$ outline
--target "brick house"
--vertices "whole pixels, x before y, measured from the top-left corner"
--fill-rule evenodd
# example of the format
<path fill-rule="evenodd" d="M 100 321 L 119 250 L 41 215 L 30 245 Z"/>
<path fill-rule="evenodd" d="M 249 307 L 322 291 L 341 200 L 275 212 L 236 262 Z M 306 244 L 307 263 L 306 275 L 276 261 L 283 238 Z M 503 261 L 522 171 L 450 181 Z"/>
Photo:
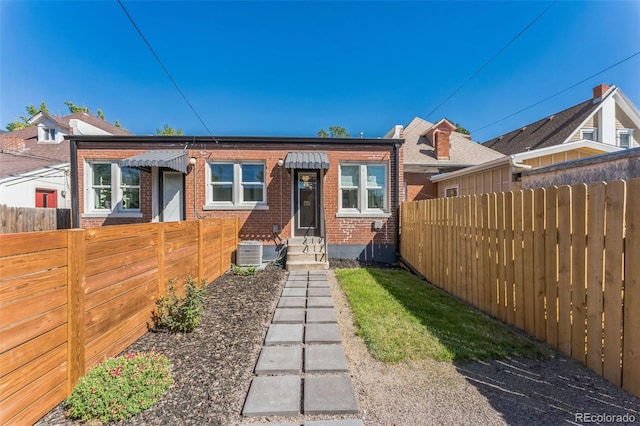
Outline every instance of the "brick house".
<path fill-rule="evenodd" d="M 229 217 L 239 217 L 241 225 L 241 239 L 262 241 L 265 261 L 277 257 L 279 237 L 294 244 L 296 238 L 313 236 L 324 245 L 330 257 L 394 262 L 397 247 L 398 209 L 402 195 L 402 139 L 302 138 L 284 137 L 120 136 L 68 136 L 71 146 L 72 215 L 73 227 L 91 227 L 119 224 Z M 326 255 L 315 259 L 326 267 L 328 259 Z"/>

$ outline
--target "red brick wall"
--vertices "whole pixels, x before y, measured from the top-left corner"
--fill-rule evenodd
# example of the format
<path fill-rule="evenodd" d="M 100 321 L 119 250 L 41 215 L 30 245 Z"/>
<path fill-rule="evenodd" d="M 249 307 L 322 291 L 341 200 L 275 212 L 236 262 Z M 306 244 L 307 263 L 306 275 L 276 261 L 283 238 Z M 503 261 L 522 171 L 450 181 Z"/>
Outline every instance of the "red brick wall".
<path fill-rule="evenodd" d="M 209 218 L 238 217 L 241 224 L 240 239 L 260 240 L 268 244 L 273 243 L 273 225 L 282 225 L 281 237 L 288 238 L 292 235 L 292 171 L 277 166 L 278 159 L 284 159 L 289 151 L 319 151 L 328 153 L 330 165 L 323 179 L 323 195 L 327 229 L 327 240 L 329 244 L 368 244 L 372 241 L 377 244 L 396 244 L 396 214 L 397 206 L 393 205 L 395 198 L 395 163 L 393 146 L 364 145 L 358 146 L 343 144 L 317 146 L 269 145 L 211 145 L 202 148 L 190 150 L 188 156 L 196 158 L 196 164 L 185 177 L 185 192 L 186 220 Z M 267 210 L 205 210 L 207 185 L 205 168 L 209 159 L 222 160 L 260 160 L 266 162 Z M 337 218 L 339 165 L 343 161 L 374 162 L 388 162 L 388 203 L 391 218 Z M 151 173 L 141 172 L 141 202 L 142 218 L 82 218 L 84 203 L 84 159 L 113 159 L 126 158 L 141 153 L 146 150 L 94 150 L 78 149 L 79 202 L 82 227 L 92 227 L 113 224 L 148 222 L 152 221 L 152 196 Z M 374 220 L 382 220 L 383 228 L 379 231 L 372 230 Z M 194 209 L 194 177 L 196 181 L 195 195 L 196 200 Z M 400 176 L 402 176 L 402 149 L 400 163 Z M 400 186 L 400 201 L 404 197 Z"/>
<path fill-rule="evenodd" d="M 415 201 L 434 198 L 438 198 L 438 186 L 429 179 L 433 174 L 413 173 L 405 173 L 404 178 L 407 185 L 407 201 Z"/>

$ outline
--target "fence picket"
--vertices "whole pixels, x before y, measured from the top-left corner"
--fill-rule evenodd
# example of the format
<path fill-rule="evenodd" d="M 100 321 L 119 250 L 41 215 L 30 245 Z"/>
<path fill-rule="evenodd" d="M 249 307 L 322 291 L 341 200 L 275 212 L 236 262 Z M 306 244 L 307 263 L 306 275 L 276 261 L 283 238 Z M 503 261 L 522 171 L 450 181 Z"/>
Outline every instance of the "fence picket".
<path fill-rule="evenodd" d="M 572 267 L 572 329 L 571 334 L 572 348 L 571 353 L 573 358 L 586 365 L 586 239 L 587 209 L 587 186 L 583 184 L 572 186 Z"/>
<path fill-rule="evenodd" d="M 627 191 L 625 260 L 624 315 L 624 329 L 623 336 L 624 340 L 623 365 L 623 388 L 636 396 L 640 396 L 640 262 L 637 261 L 640 257 L 640 178 L 628 182 Z"/>
<path fill-rule="evenodd" d="M 559 350 L 570 357 L 572 348 L 571 339 L 571 310 L 572 306 L 571 293 L 572 288 L 571 277 L 571 231 L 572 233 L 571 213 L 572 199 L 571 188 L 567 186 L 563 186 L 558 189 L 557 200 L 558 234 L 558 305 L 558 346 Z"/>

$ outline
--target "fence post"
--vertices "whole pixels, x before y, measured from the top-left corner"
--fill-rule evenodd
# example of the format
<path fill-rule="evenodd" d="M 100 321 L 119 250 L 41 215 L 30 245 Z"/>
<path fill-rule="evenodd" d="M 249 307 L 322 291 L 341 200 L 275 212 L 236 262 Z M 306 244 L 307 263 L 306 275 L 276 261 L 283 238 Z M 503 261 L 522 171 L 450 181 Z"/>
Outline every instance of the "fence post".
<path fill-rule="evenodd" d="M 198 278 L 197 280 L 198 284 L 201 283 L 204 278 L 203 275 L 204 262 L 203 258 L 204 258 L 203 254 L 204 248 L 204 224 L 203 220 L 199 219 L 198 222 Z"/>
<path fill-rule="evenodd" d="M 158 272 L 158 296 L 166 296 L 165 268 L 165 252 L 164 248 L 165 242 L 165 226 L 163 222 L 159 222 L 157 225 L 157 230 L 158 234 L 157 241 L 157 264 Z"/>
<path fill-rule="evenodd" d="M 67 310 L 68 314 L 67 325 L 68 329 L 67 374 L 67 394 L 71 394 L 73 389 L 85 372 L 85 261 L 86 257 L 85 242 L 85 231 L 80 228 L 62 232 L 67 232 L 67 271 L 68 275 L 67 296 Z"/>

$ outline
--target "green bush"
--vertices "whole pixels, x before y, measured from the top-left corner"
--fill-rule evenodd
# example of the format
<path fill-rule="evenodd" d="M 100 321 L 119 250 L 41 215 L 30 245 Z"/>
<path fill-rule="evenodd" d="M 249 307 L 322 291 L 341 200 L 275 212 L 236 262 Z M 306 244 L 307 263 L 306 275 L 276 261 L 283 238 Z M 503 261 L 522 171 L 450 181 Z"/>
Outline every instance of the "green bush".
<path fill-rule="evenodd" d="M 109 359 L 91 369 L 88 374 L 81 378 L 71 394 L 65 401 L 69 416 L 84 422 L 97 419 L 105 423 L 129 418 L 152 406 L 164 392 L 173 382 L 170 370 L 170 362 L 164 355 L 152 352 L 150 353 L 130 353 Z"/>
<path fill-rule="evenodd" d="M 232 265 L 232 270 L 234 274 L 242 276 L 250 276 L 255 275 L 257 270 L 255 266 L 251 266 L 243 267 L 236 265 Z"/>
<path fill-rule="evenodd" d="M 153 314 L 153 320 L 157 328 L 166 329 L 172 332 L 192 332 L 199 324 L 204 311 L 203 306 L 206 282 L 204 279 L 199 287 L 195 280 L 190 276 L 186 278 L 185 292 L 185 296 L 182 298 L 176 294 L 174 284 L 176 280 L 170 280 L 170 285 L 168 288 L 168 295 L 159 297 L 156 303 L 159 312 Z"/>

